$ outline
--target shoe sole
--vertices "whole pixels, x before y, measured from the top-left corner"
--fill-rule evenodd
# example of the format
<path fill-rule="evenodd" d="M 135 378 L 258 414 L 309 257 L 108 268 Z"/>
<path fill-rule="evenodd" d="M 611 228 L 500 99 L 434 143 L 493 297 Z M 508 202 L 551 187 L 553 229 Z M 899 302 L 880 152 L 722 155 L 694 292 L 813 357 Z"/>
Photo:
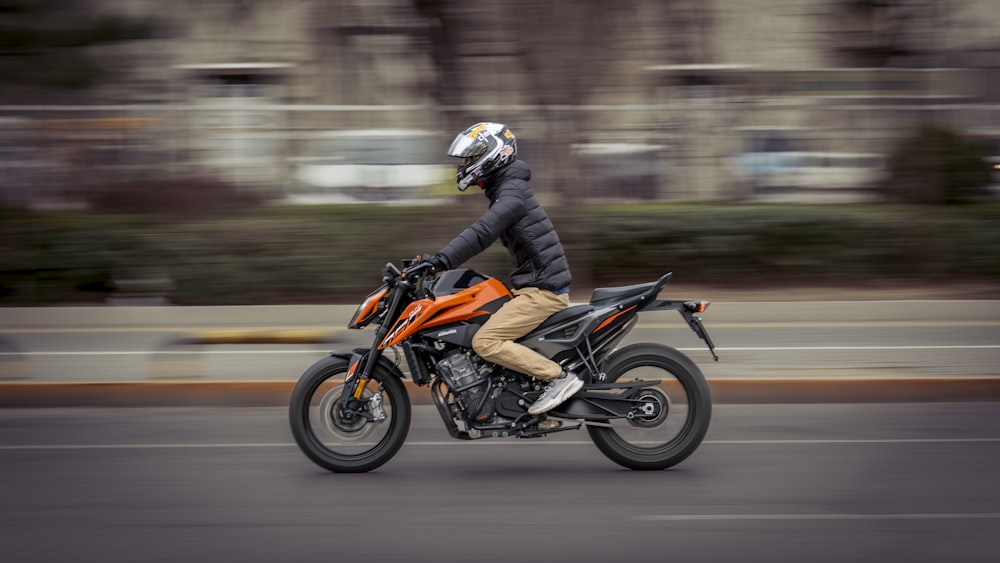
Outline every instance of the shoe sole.
<path fill-rule="evenodd" d="M 579 391 L 583 387 L 584 383 L 582 380 L 578 379 L 573 383 L 572 383 L 565 388 L 555 397 L 552 400 L 551 406 L 535 411 L 531 408 L 528 409 L 528 413 L 532 415 L 541 414 L 553 409 L 563 403 L 570 397 Z"/>

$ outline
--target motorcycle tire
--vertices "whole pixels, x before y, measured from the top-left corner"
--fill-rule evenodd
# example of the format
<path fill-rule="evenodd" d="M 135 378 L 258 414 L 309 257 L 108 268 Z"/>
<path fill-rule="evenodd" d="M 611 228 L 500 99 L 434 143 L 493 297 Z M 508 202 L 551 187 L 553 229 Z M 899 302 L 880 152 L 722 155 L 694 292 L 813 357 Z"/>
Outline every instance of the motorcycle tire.
<path fill-rule="evenodd" d="M 606 364 L 606 382 L 613 382 L 629 374 L 627 378 L 654 379 L 659 373 L 662 380 L 661 386 L 645 389 L 639 401 L 649 411 L 626 421 L 614 421 L 613 427 L 601 426 L 587 426 L 590 437 L 599 450 L 610 459 L 620 465 L 633 470 L 662 470 L 676 465 L 691 455 L 704 439 L 710 425 L 712 405 L 709 387 L 699 368 L 685 355 L 673 348 L 655 343 L 642 343 L 628 346 L 613 353 Z M 669 436 L 661 441 L 651 440 L 652 433 L 662 428 L 666 430 L 674 421 L 674 413 L 683 418 L 675 434 Z M 637 436 L 631 441 L 628 436 Z"/>
<path fill-rule="evenodd" d="M 365 412 L 371 418 L 339 416 L 339 398 L 343 388 L 342 381 L 348 371 L 349 359 L 331 355 L 314 364 L 300 377 L 291 394 L 289 412 L 291 431 L 298 446 L 307 457 L 321 467 L 330 471 L 344 473 L 368 472 L 379 467 L 391 459 L 403 445 L 409 430 L 412 410 L 406 389 L 399 376 L 382 365 L 376 367 L 362 397 Z"/>

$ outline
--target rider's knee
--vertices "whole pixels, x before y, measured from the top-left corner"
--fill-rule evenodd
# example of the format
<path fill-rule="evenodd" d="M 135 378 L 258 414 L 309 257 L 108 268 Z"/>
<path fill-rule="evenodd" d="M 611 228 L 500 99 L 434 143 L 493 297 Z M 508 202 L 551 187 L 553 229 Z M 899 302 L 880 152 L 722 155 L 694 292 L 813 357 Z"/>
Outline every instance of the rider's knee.
<path fill-rule="evenodd" d="M 471 344 L 474 351 L 482 358 L 487 359 L 496 353 L 502 346 L 504 341 L 496 338 L 492 338 L 479 332 L 473 336 Z"/>

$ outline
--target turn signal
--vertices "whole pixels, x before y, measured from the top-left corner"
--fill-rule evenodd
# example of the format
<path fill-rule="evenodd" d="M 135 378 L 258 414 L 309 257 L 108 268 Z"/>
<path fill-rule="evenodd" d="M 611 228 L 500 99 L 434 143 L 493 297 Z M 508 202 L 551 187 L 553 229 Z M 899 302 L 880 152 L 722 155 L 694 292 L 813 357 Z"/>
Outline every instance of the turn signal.
<path fill-rule="evenodd" d="M 705 301 L 689 301 L 684 303 L 685 307 L 690 311 L 694 313 L 701 313 L 707 310 L 711 302 Z"/>

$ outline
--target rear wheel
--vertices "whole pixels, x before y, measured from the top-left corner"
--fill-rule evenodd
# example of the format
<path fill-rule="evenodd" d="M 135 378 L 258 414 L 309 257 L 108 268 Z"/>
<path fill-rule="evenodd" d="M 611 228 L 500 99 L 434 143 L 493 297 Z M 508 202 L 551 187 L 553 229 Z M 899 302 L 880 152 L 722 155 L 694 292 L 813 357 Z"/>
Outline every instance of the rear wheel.
<path fill-rule="evenodd" d="M 315 364 L 303 374 L 292 392 L 289 409 L 290 425 L 296 442 L 305 455 L 319 466 L 334 472 L 366 472 L 381 466 L 394 456 L 403 444 L 408 433 L 411 416 L 411 407 L 405 387 L 399 377 L 381 366 L 377 367 L 358 399 L 350 399 L 346 410 L 340 400 L 345 388 L 343 381 L 348 369 L 348 360 L 340 357 L 329 357 Z"/>
<path fill-rule="evenodd" d="M 645 388 L 636 396 L 631 419 L 612 421 L 611 426 L 588 426 L 588 431 L 594 443 L 608 458 L 625 467 L 637 470 L 657 470 L 671 467 L 684 460 L 696 450 L 706 435 L 711 419 L 711 397 L 707 382 L 697 366 L 687 357 L 673 348 L 653 343 L 645 343 L 628 346 L 616 352 L 609 358 L 606 371 L 609 382 L 632 380 L 661 380 L 660 386 Z"/>

